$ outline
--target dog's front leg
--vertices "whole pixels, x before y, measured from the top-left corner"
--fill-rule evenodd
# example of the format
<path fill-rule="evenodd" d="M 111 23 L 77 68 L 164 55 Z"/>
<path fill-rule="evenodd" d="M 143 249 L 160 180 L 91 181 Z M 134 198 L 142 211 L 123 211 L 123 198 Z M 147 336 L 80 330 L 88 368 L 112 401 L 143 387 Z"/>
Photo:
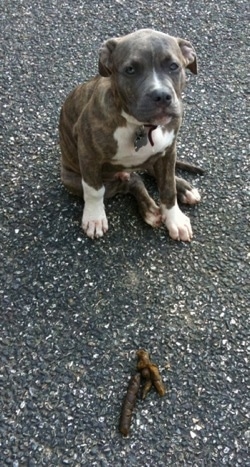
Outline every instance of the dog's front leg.
<path fill-rule="evenodd" d="M 96 238 L 102 237 L 108 229 L 108 223 L 105 211 L 104 200 L 105 188 L 102 179 L 102 174 L 101 167 L 97 162 L 94 157 L 90 160 L 79 155 L 80 166 L 82 181 L 84 205 L 82 220 L 82 227 L 87 236 L 93 239 Z"/>
<path fill-rule="evenodd" d="M 170 237 L 176 240 L 190 241 L 193 235 L 189 218 L 183 214 L 178 205 L 177 200 L 177 196 L 175 174 L 176 150 L 174 146 L 170 151 L 167 151 L 165 155 L 156 161 L 154 168 L 160 195 L 161 207 L 162 220 L 169 232 Z"/>
<path fill-rule="evenodd" d="M 104 203 L 104 199 L 105 187 L 101 186 L 98 190 L 92 187 L 83 179 L 82 180 L 84 202 L 84 206 L 82 220 L 82 227 L 87 236 L 91 238 L 98 238 L 103 236 L 108 229 L 108 223 L 107 218 L 105 212 Z"/>

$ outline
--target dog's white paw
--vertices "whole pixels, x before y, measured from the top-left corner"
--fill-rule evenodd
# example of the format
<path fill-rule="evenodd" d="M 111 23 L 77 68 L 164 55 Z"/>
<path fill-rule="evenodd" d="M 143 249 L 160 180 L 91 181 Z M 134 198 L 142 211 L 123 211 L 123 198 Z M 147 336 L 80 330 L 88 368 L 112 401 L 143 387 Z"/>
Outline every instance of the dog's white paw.
<path fill-rule="evenodd" d="M 195 188 L 191 189 L 193 190 L 186 190 L 185 195 L 183 195 L 182 203 L 183 201 L 183 203 L 191 205 L 196 204 L 201 200 L 201 197 L 197 189 Z"/>
<path fill-rule="evenodd" d="M 85 209 L 83 214 L 82 221 L 82 227 L 87 236 L 93 239 L 102 237 L 107 231 L 108 229 L 108 222 L 104 210 L 103 212 L 103 216 L 99 217 L 101 218 L 96 219 L 90 218 L 93 217 L 86 214 L 85 213 Z"/>
<path fill-rule="evenodd" d="M 87 236 L 93 239 L 101 237 L 107 232 L 108 228 L 108 222 L 106 217 L 104 205 L 103 201 L 105 190 L 104 186 L 97 190 L 92 187 L 82 180 L 82 184 L 83 188 L 85 205 L 84 207 L 82 219 L 82 227 Z"/>
<path fill-rule="evenodd" d="M 169 210 L 164 206 L 162 206 L 162 221 L 166 226 L 169 232 L 170 237 L 175 240 L 191 241 L 193 235 L 190 220 L 180 209 L 177 204 Z"/>

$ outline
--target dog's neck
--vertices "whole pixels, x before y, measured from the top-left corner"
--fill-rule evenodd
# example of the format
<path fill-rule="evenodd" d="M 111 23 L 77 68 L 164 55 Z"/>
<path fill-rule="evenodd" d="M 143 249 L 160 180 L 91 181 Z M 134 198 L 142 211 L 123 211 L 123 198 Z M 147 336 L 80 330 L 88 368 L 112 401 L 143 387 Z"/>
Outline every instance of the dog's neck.
<path fill-rule="evenodd" d="M 135 133 L 134 142 L 134 146 L 136 153 L 141 147 L 148 145 L 148 141 L 152 147 L 154 146 L 154 142 L 153 140 L 152 133 L 158 126 L 156 125 L 146 124 L 139 127 L 138 127 Z"/>
<path fill-rule="evenodd" d="M 141 147 L 146 145 L 149 142 L 153 148 L 154 144 L 152 132 L 160 126 L 161 125 L 157 125 L 146 123 L 140 122 L 137 120 L 132 116 L 128 114 L 124 111 L 122 111 L 122 115 L 128 123 L 134 125 L 135 127 L 135 137 L 134 144 L 136 151 L 140 149 Z"/>
<path fill-rule="evenodd" d="M 144 128 L 148 128 L 148 138 L 151 145 L 152 146 L 154 146 L 154 140 L 153 142 L 152 132 L 156 129 L 157 129 L 159 125 L 146 124 L 145 123 Z"/>

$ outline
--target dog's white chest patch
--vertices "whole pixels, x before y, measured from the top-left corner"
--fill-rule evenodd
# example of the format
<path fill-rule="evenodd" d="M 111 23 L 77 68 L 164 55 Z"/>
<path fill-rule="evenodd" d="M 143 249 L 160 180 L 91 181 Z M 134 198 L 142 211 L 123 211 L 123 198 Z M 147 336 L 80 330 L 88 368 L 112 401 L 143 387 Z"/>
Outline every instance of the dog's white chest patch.
<path fill-rule="evenodd" d="M 136 133 L 135 125 L 128 123 L 126 127 L 118 127 L 113 135 L 118 144 L 118 148 L 116 153 L 112 160 L 112 164 L 121 164 L 127 168 L 131 168 L 139 166 L 146 162 L 149 158 L 155 154 L 163 152 L 166 148 L 172 144 L 175 136 L 174 129 L 168 132 L 159 126 L 151 133 L 153 145 L 151 143 L 148 138 L 148 143 L 137 151 L 134 149 L 134 142 L 136 137 L 135 133 Z"/>

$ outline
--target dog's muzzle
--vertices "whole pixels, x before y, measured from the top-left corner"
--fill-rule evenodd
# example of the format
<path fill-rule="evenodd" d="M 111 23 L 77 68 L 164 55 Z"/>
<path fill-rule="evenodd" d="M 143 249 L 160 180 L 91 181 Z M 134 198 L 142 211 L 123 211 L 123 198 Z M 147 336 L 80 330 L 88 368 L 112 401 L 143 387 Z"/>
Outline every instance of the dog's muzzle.
<path fill-rule="evenodd" d="M 148 94 L 151 100 L 152 100 L 154 104 L 158 106 L 167 107 L 171 105 L 172 101 L 172 97 L 171 93 L 166 90 L 158 89 L 157 89 Z"/>

